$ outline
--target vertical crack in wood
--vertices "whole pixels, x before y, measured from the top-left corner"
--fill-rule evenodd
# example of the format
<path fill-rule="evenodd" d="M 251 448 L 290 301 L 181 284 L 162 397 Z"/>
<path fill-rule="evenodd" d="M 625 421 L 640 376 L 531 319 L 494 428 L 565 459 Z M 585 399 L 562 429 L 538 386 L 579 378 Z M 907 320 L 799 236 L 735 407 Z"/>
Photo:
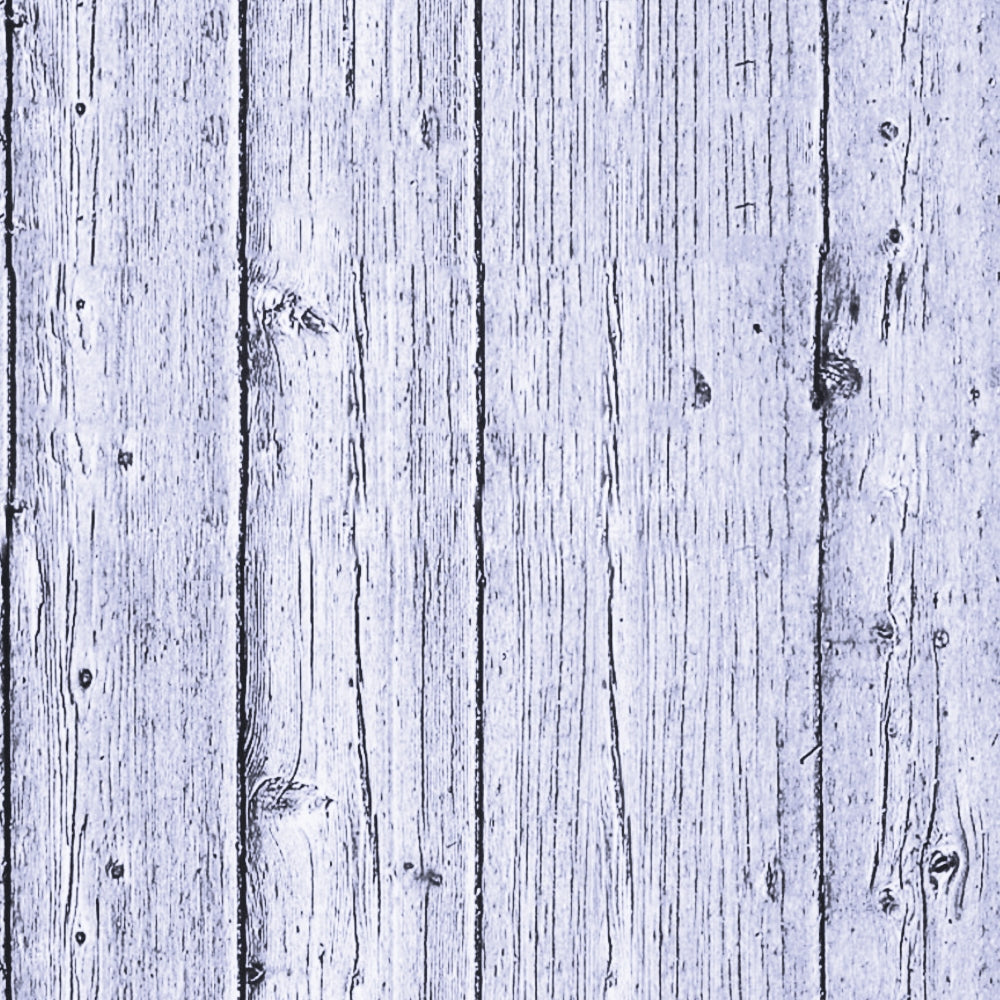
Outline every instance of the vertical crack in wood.
<path fill-rule="evenodd" d="M 935 729 L 930 811 L 925 834 L 921 848 L 919 862 L 919 878 L 922 924 L 921 930 L 922 942 L 922 973 L 924 998 L 927 999 L 928 967 L 928 906 L 927 881 L 931 882 L 932 888 L 937 889 L 938 885 L 933 864 L 928 865 L 928 857 L 932 837 L 934 833 L 939 801 L 941 744 L 942 728 L 941 699 L 941 678 L 938 642 L 933 642 L 932 649 L 934 668 L 934 711 Z"/>
<path fill-rule="evenodd" d="M 829 19 L 827 0 L 820 0 L 820 41 L 822 92 L 818 136 L 820 188 L 821 236 L 817 265 L 814 342 L 813 406 L 820 410 L 820 502 L 818 538 L 816 626 L 814 645 L 814 744 L 821 747 L 814 760 L 816 825 L 818 925 L 818 968 L 820 1000 L 826 1000 L 826 935 L 825 814 L 823 762 L 823 648 L 824 568 L 828 515 L 828 413 L 823 375 L 823 365 L 827 355 L 826 332 L 824 326 L 824 275 L 830 240 L 829 173 L 827 130 L 830 98 Z"/>
<path fill-rule="evenodd" d="M 16 281 L 13 262 L 14 209 L 13 196 L 12 123 L 14 87 L 14 34 L 16 23 L 13 0 L 5 0 L 6 97 L 3 121 L 5 199 L 4 222 L 4 242 L 7 306 L 7 483 L 5 509 L 5 534 L 0 570 L 0 586 L 2 605 L 2 674 L 0 684 L 2 688 L 3 822 L 3 947 L 4 987 L 6 1000 L 13 1000 L 12 949 L 12 824 L 11 667 L 11 551 L 15 515 L 17 404 L 16 360 L 17 355 L 16 320 Z"/>
<path fill-rule="evenodd" d="M 616 806 L 626 865 L 626 875 L 630 896 L 631 913 L 634 913 L 634 892 L 632 862 L 631 827 L 630 820 L 627 815 L 615 691 L 617 686 L 613 636 L 614 566 L 609 548 L 608 555 L 608 581 L 609 585 L 607 603 L 608 649 L 608 688 L 612 767 Z M 605 531 L 605 539 L 607 539 L 608 531 L 606 522 Z"/>
<path fill-rule="evenodd" d="M 483 195 L 482 162 L 483 60 L 483 17 L 482 0 L 473 0 L 473 104 L 474 108 L 473 189 L 474 221 L 473 241 L 476 285 L 476 327 L 477 335 L 475 364 L 477 423 L 476 438 L 476 479 L 474 503 L 474 526 L 476 557 L 476 622 L 474 803 L 475 820 L 474 901 L 474 1000 L 483 1000 L 484 941 L 483 933 L 484 901 L 483 890 L 484 856 L 484 610 L 485 586 L 483 524 L 483 496 L 485 484 L 485 371 L 486 327 L 482 219 Z"/>
<path fill-rule="evenodd" d="M 236 887 L 237 895 L 237 992 L 240 1000 L 246 997 L 248 980 L 247 837 L 248 828 L 247 761 L 247 710 L 248 640 L 246 616 L 246 564 L 250 454 L 249 431 L 250 332 L 249 327 L 249 278 L 247 260 L 247 202 L 248 198 L 247 117 L 249 74 L 247 26 L 247 0 L 238 0 L 239 94 L 238 121 L 238 194 L 237 257 L 239 276 L 239 324 L 238 339 L 240 456 L 240 471 L 236 581 L 237 649 L 237 745 L 236 749 L 237 801 Z"/>
<path fill-rule="evenodd" d="M 361 644 L 361 613 L 360 609 L 362 568 L 355 541 L 354 580 L 355 584 L 353 605 L 354 623 L 356 712 L 357 722 L 359 768 L 363 803 L 366 820 L 366 824 L 373 861 L 372 878 L 376 888 L 376 918 L 379 935 L 381 931 L 381 881 L 379 847 L 377 818 L 374 814 L 367 745 L 366 727 L 362 692 L 363 682 Z M 356 526 L 352 523 L 352 539 L 356 539 Z"/>

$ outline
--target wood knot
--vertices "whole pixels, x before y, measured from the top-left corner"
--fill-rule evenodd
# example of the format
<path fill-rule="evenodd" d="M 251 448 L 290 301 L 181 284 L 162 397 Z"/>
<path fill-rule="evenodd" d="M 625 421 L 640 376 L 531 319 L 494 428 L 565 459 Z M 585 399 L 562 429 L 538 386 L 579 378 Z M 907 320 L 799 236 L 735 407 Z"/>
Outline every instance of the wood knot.
<path fill-rule="evenodd" d="M 768 898 L 771 902 L 778 902 L 781 891 L 781 871 L 779 862 L 775 859 L 774 863 L 768 861 L 765 877 L 765 885 Z"/>
<path fill-rule="evenodd" d="M 853 360 L 843 355 L 827 353 L 820 364 L 817 374 L 817 382 L 814 388 L 814 408 L 820 409 L 831 403 L 835 399 L 850 399 L 860 392 L 863 380 L 859 370 Z"/>
<path fill-rule="evenodd" d="M 420 124 L 421 138 L 424 145 L 427 149 L 434 149 L 438 144 L 440 136 L 440 121 L 437 110 L 432 106 L 423 111 Z"/>
<path fill-rule="evenodd" d="M 430 868 L 414 871 L 415 866 L 413 862 L 406 861 L 402 866 L 405 871 L 411 871 L 415 880 L 419 882 L 424 882 L 437 888 L 443 884 L 443 876 L 435 870 Z"/>
<path fill-rule="evenodd" d="M 708 406 L 711 401 L 712 396 L 710 386 L 702 373 L 696 368 L 692 368 L 692 372 L 694 381 L 694 397 L 693 408 L 700 409 Z"/>
<path fill-rule="evenodd" d="M 270 336 L 278 333 L 291 334 L 300 334 L 304 330 L 317 334 L 325 334 L 337 330 L 336 325 L 322 314 L 316 307 L 303 302 L 297 293 L 289 289 L 279 291 L 273 288 L 263 288 L 255 295 L 254 310 L 260 327 Z"/>
<path fill-rule="evenodd" d="M 297 813 L 314 811 L 327 808 L 334 801 L 329 797 L 324 795 L 316 785 L 294 781 L 278 777 L 265 780 L 258 785 L 251 797 L 252 807 L 260 813 L 276 814 L 281 816 Z"/>
<path fill-rule="evenodd" d="M 889 644 L 893 643 L 896 637 L 896 631 L 895 626 L 890 618 L 883 616 L 872 626 L 872 633 L 878 642 L 884 644 Z"/>
<path fill-rule="evenodd" d="M 933 851 L 928 866 L 928 879 L 933 889 L 937 891 L 939 887 L 939 880 L 943 875 L 945 883 L 949 882 L 960 866 L 960 859 L 957 852 L 951 852 Z"/>
<path fill-rule="evenodd" d="M 894 894 L 889 887 L 883 889 L 878 898 L 878 904 L 883 913 L 890 915 L 898 910 L 899 904 Z"/>

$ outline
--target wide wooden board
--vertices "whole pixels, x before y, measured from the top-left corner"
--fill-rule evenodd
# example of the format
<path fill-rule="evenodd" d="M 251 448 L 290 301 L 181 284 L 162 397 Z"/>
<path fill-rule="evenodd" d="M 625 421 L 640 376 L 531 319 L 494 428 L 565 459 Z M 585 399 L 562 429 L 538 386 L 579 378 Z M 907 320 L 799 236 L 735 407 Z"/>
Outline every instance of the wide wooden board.
<path fill-rule="evenodd" d="M 814 697 L 820 425 L 811 403 L 815 276 L 820 235 L 816 13 L 799 4 L 699 4 L 695 10 L 549 0 L 489 7 L 484 25 L 484 212 L 487 404 L 485 997 L 632 997 L 817 996 L 820 970 Z"/>
<path fill-rule="evenodd" d="M 9 612 L 12 996 L 19 997 L 227 997 L 236 987 L 236 645 L 235 598 L 239 437 L 237 357 L 237 26 L 231 5 L 71 4 L 43 0 L 6 11 L 12 37 L 12 267 L 15 278 L 16 479 L 11 485 Z"/>
<path fill-rule="evenodd" d="M 464 997 L 471 987 L 471 723 L 474 652 L 475 555 L 472 525 L 475 447 L 472 225 L 471 23 L 464 3 L 395 4 L 358 0 L 344 5 L 250 3 L 247 25 L 249 88 L 247 132 L 250 349 L 247 611 L 248 984 L 259 997 Z"/>

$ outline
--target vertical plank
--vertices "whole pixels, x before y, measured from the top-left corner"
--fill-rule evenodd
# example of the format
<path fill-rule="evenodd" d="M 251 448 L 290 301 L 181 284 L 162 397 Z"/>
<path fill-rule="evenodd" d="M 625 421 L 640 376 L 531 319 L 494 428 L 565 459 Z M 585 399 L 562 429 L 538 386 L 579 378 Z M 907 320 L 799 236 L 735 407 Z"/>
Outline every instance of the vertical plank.
<path fill-rule="evenodd" d="M 0 821 L 3 825 L 3 855 L 0 900 L 3 943 L 0 955 L 0 990 L 5 998 L 13 991 L 10 973 L 12 942 L 11 929 L 11 867 L 12 831 L 10 823 L 10 806 L 13 787 L 9 717 L 11 681 L 10 646 L 11 629 L 10 606 L 10 552 L 9 541 L 13 527 L 13 459 L 15 451 L 11 446 L 13 387 L 16 361 L 14 347 L 16 324 L 12 309 L 16 284 L 13 269 L 13 191 L 12 186 L 13 160 L 11 139 L 14 99 L 12 50 L 17 21 L 5 17 L 5 59 L 3 132 L 5 201 L 4 208 L 4 274 L 0 286 L 0 322 L 3 332 L 2 347 L 4 362 L 4 375 L 0 398 L 0 465 L 4 506 L 4 538 L 0 561 L 0 748 L 0 780 L 4 784 L 0 799 Z"/>
<path fill-rule="evenodd" d="M 995 5 L 969 0 L 947 5 L 896 3 L 859 7 L 830 3 L 830 251 L 822 306 L 828 353 L 861 391 L 829 404 L 823 611 L 825 771 L 829 897 L 829 997 L 868 995 L 946 998 L 995 995 L 1000 976 L 997 952 L 1000 901 L 990 840 L 1000 816 L 995 777 L 998 765 L 997 622 L 1000 618 L 996 490 L 1000 360 L 995 343 L 1000 273 L 996 95 L 1000 26 Z"/>
<path fill-rule="evenodd" d="M 305 1 L 282 5 L 249 3 L 248 240 L 252 315 L 247 595 L 248 611 L 249 982 L 258 997 L 465 997 L 471 961 L 468 940 L 472 816 L 469 799 L 475 590 L 473 523 L 475 424 L 471 155 L 471 29 L 465 4 L 444 0 L 410 5 L 364 0 L 325 5 Z"/>
<path fill-rule="evenodd" d="M 819 206 L 817 11 L 802 3 L 665 5 L 550 0 L 489 7 L 484 40 L 484 208 L 487 317 L 486 668 L 486 996 L 816 997 L 820 981 L 814 680 L 820 459 L 819 423 L 811 404 L 815 277 L 821 232 Z"/>
<path fill-rule="evenodd" d="M 28 997 L 235 996 L 235 574 L 238 455 L 236 212 L 237 29 L 230 4 L 172 5 L 143 0 L 122 4 L 67 4 L 36 0 L 21 5 L 13 42 L 13 268 L 17 278 L 16 316 L 17 464 L 11 539 L 11 663 L 13 995 Z"/>

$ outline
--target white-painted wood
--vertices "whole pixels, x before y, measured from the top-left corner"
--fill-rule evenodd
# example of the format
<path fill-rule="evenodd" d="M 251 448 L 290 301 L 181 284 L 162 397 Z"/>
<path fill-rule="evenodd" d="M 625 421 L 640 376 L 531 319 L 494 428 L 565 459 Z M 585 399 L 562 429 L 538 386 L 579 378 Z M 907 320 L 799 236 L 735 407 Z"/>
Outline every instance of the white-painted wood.
<path fill-rule="evenodd" d="M 252 296 L 248 564 L 250 810 L 248 960 L 255 997 L 463 997 L 470 995 L 471 707 L 474 671 L 475 559 L 472 522 L 475 453 L 474 312 L 471 187 L 471 27 L 468 5 L 455 2 L 393 4 L 363 0 L 327 5 L 302 1 L 280 6 L 252 1 L 249 13 L 249 253 Z"/>
<path fill-rule="evenodd" d="M 1000 619 L 996 487 L 1000 361 L 993 332 L 998 320 L 1000 189 L 997 185 L 997 88 L 1000 24 L 994 4 L 964 0 L 947 4 L 831 5 L 830 248 L 823 311 L 831 352 L 850 358 L 862 377 L 861 392 L 829 410 L 827 521 L 824 531 L 825 821 L 828 882 L 828 997 L 991 998 L 1000 987 L 997 928 L 1000 905 L 991 845 L 1000 815 L 997 793 L 997 624 Z"/>
<path fill-rule="evenodd" d="M 489 6 L 485 29 L 484 153 L 487 326 L 487 759 L 486 997 L 817 997 L 819 980 L 813 678 L 820 480 L 819 421 L 811 407 L 814 295 L 819 239 L 817 10 L 806 4 L 699 4 L 695 12 L 647 3 L 544 2 Z"/>
<path fill-rule="evenodd" d="M 998 898 L 989 843 L 998 819 L 996 654 L 1000 599 L 994 477 L 1000 370 L 992 340 L 1000 266 L 995 140 L 1000 16 L 985 0 L 849 4 L 844 0 L 704 0 L 695 6 L 635 0 L 511 0 L 477 3 L 355 0 L 246 4 L 246 135 L 239 136 L 240 4 L 32 0 L 13 9 L 13 310 L 14 429 L 0 398 L 0 470 L 16 443 L 10 547 L 11 950 L 10 997 L 238 998 L 237 553 L 245 513 L 246 837 L 245 998 L 782 998 L 991 998 L 996 994 Z M 240 441 L 238 225 L 241 139 L 245 147 L 248 338 L 247 441 Z M 480 161 L 482 286 L 478 287 L 475 202 Z M 477 459 L 484 463 L 481 550 L 477 536 Z M 477 689 L 478 614 L 482 613 L 483 685 Z"/>
<path fill-rule="evenodd" d="M 237 26 L 232 5 L 37 1 L 16 5 L 12 136 L 16 315 L 17 514 L 11 543 L 12 995 L 17 998 L 222 998 L 236 996 L 236 683 L 235 598 L 239 437 L 237 355 Z"/>

